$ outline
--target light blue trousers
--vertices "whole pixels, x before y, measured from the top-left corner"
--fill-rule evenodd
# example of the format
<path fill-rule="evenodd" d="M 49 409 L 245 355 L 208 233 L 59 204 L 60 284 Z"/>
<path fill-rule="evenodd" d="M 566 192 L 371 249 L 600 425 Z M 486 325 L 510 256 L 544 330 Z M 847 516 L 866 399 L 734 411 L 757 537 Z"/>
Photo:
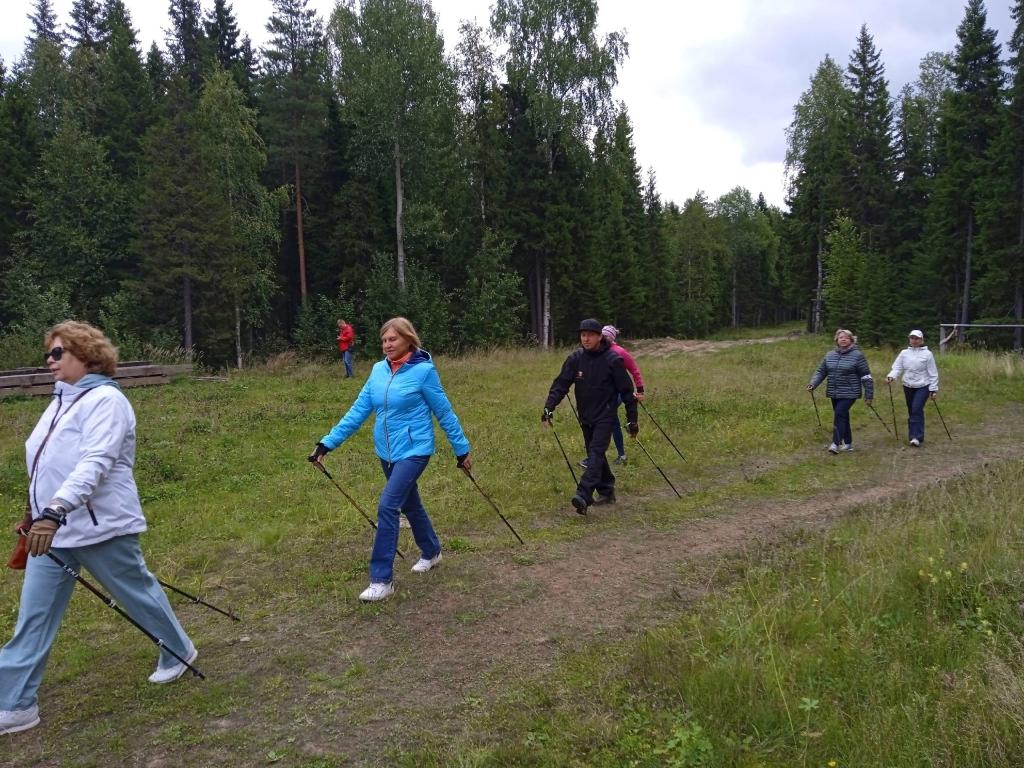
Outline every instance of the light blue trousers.
<path fill-rule="evenodd" d="M 73 578 L 47 556 L 30 557 L 26 568 L 18 617 L 13 638 L 0 651 L 0 710 L 25 710 L 35 704 L 50 650 L 76 583 Z M 106 594 L 136 621 L 167 644 L 174 651 L 186 659 L 193 646 L 176 618 L 164 592 L 144 562 L 137 533 L 118 537 L 89 546 L 51 549 L 53 553 L 77 572 L 84 566 Z M 160 666 L 169 667 L 178 663 L 168 652 L 161 650 Z M 147 642 L 139 632 L 138 640 Z M 87 599 L 99 599 L 90 594 Z M 89 637 L 80 640 L 89 643 Z"/>

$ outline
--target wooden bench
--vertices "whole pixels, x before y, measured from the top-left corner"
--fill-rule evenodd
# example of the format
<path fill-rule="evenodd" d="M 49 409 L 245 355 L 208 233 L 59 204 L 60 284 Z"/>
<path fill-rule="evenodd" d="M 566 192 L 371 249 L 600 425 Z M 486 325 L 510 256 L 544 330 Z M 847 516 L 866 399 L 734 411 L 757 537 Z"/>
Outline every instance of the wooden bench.
<path fill-rule="evenodd" d="M 192 372 L 193 368 L 192 364 L 164 365 L 154 364 L 144 361 L 132 361 L 119 364 L 113 378 L 123 387 L 143 386 L 169 383 L 172 378 Z M 21 395 L 49 395 L 53 392 L 54 378 L 47 368 L 21 368 L 0 372 L 0 398 Z"/>

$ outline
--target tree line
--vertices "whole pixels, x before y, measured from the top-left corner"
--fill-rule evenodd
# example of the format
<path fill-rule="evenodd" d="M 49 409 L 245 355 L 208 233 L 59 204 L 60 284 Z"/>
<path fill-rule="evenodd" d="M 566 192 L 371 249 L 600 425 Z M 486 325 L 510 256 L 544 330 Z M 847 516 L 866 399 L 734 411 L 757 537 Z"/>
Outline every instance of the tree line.
<path fill-rule="evenodd" d="M 545 344 L 572 339 L 580 315 L 596 315 L 636 336 L 703 335 L 721 327 L 806 319 L 811 330 L 841 324 L 881 342 L 938 319 L 1020 319 L 1024 229 L 1021 44 L 1023 0 L 1017 0 L 1010 58 L 1004 62 L 980 0 L 969 2 L 954 53 L 926 55 L 919 80 L 891 99 L 878 52 L 864 27 L 845 71 L 826 56 L 797 105 L 788 135 L 788 212 L 739 186 L 714 201 L 699 192 L 681 204 L 661 199 L 654 169 L 639 168 L 627 106 L 612 99 L 618 69 L 629 52 L 624 33 L 597 34 L 597 0 L 494 0 L 488 28 L 465 22 L 449 56 L 428 0 L 344 0 L 323 20 L 301 0 L 274 0 L 266 44 L 257 51 L 226 1 L 170 0 L 167 40 L 143 53 L 123 0 L 74 0 L 67 26 L 59 24 L 49 0 L 36 0 L 22 57 L 0 66 L 0 336 L 3 364 L 34 359 L 40 328 L 71 315 L 101 324 L 130 357 L 159 347 L 198 350 L 211 362 L 236 364 L 291 347 L 328 349 L 336 317 L 353 320 L 365 339 L 390 315 L 413 316 L 430 350 L 447 351 L 529 340 Z"/>

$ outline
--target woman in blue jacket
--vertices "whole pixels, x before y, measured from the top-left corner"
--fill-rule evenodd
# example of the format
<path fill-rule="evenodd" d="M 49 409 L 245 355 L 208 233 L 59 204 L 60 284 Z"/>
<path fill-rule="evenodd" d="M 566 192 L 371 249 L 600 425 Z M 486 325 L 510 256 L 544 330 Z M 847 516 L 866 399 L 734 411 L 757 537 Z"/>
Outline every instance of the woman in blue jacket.
<path fill-rule="evenodd" d="M 375 450 L 386 477 L 386 484 L 379 501 L 377 527 L 370 565 L 370 585 L 358 596 L 365 602 L 382 601 L 394 593 L 393 563 L 398 543 L 400 513 L 406 516 L 422 555 L 411 571 L 424 574 L 441 561 L 441 545 L 418 493 L 417 482 L 435 449 L 433 415 L 447 435 L 460 468 L 471 470 L 470 445 L 444 391 L 430 355 L 422 349 L 416 330 L 407 318 L 397 317 L 386 321 L 379 331 L 385 359 L 375 364 L 359 395 L 345 416 L 317 443 L 308 460 L 316 462 L 355 433 L 372 412 L 376 414 L 374 433 Z"/>
<path fill-rule="evenodd" d="M 834 412 L 833 438 L 827 450 L 832 454 L 853 450 L 849 412 L 853 404 L 861 397 L 862 389 L 865 403 L 870 406 L 873 401 L 873 381 L 866 358 L 856 345 L 856 338 L 850 330 L 838 329 L 834 337 L 836 347 L 826 354 L 806 387 L 811 392 L 827 377 L 828 381 L 826 394 L 831 400 Z"/>

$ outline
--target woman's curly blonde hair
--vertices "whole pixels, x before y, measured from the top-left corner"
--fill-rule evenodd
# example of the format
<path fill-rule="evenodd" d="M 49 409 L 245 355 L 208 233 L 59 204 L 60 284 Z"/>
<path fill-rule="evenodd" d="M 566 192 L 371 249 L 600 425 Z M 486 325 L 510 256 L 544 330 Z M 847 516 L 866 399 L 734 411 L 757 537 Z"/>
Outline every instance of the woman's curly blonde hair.
<path fill-rule="evenodd" d="M 47 331 L 44 340 L 45 351 L 49 352 L 54 338 L 59 336 L 65 350 L 86 364 L 88 371 L 113 376 L 116 370 L 118 359 L 118 351 L 102 331 L 87 322 L 68 320 L 55 325 Z"/>

